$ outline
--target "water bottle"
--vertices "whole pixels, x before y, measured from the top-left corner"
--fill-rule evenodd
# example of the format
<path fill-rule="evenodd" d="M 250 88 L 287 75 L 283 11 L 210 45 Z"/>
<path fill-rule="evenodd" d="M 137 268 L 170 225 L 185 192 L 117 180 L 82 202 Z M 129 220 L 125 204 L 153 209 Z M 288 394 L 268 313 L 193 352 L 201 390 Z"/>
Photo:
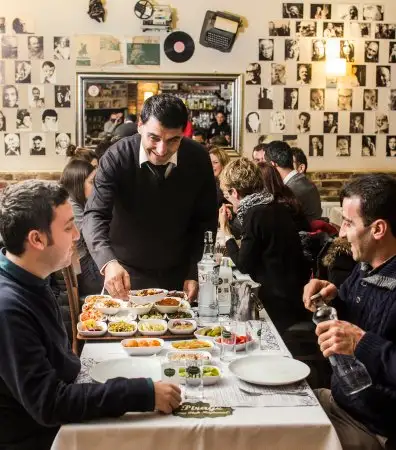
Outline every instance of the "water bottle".
<path fill-rule="evenodd" d="M 329 357 L 330 362 L 334 373 L 338 380 L 345 395 L 350 395 L 355 394 L 367 388 L 372 385 L 372 380 L 364 364 L 353 356 L 347 355 L 336 354 Z M 326 305 L 323 301 L 319 300 L 317 304 L 317 308 L 313 315 L 313 321 L 316 325 L 321 322 L 329 320 L 335 320 L 338 318 L 336 309 L 330 306 Z"/>
<path fill-rule="evenodd" d="M 229 315 L 231 308 L 231 285 L 233 278 L 232 269 L 230 265 L 230 258 L 226 257 L 222 257 L 220 266 L 219 271 L 219 278 L 217 288 L 217 294 L 219 309 L 219 313 L 223 315 Z"/>
<path fill-rule="evenodd" d="M 200 325 L 204 325 L 218 321 L 219 311 L 216 288 L 218 277 L 218 267 L 214 259 L 213 249 L 213 240 L 211 231 L 205 231 L 205 241 L 204 252 L 201 260 L 198 264 L 198 281 L 199 285 L 198 302 L 199 321 Z"/>

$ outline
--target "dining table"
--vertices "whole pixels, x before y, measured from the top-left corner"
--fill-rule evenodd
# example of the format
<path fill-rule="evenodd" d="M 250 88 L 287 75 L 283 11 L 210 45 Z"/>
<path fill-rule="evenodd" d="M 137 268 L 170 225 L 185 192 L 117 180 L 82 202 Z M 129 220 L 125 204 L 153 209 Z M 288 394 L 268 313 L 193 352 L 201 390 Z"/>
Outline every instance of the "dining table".
<path fill-rule="evenodd" d="M 118 418 L 106 418 L 79 423 L 72 423 L 61 426 L 52 446 L 52 450 L 125 450 L 135 448 L 141 450 L 182 450 L 244 450 L 248 449 L 295 450 L 342 450 L 336 431 L 305 380 L 286 386 L 258 386 L 250 385 L 248 390 L 263 394 L 254 396 L 245 394 L 240 388 L 246 385 L 229 370 L 228 364 L 222 363 L 219 358 L 219 351 L 216 347 L 213 352 L 213 363 L 221 369 L 223 376 L 219 383 L 213 386 L 205 386 L 203 401 L 212 407 L 223 407 L 229 411 L 228 415 L 217 417 L 216 415 L 199 417 L 177 414 L 166 415 L 158 412 L 140 413 L 128 413 Z M 120 342 L 86 342 L 81 355 L 82 368 L 76 382 L 94 382 L 90 375 L 91 368 L 102 361 L 135 358 L 127 355 Z M 261 331 L 261 340 L 263 344 L 259 353 L 268 357 L 275 356 L 289 358 L 292 357 L 265 310 L 260 311 Z M 145 357 L 165 362 L 167 352 L 171 347 L 171 342 L 166 341 L 164 348 L 159 354 Z M 245 352 L 237 352 L 234 357 L 241 358 L 248 356 Z"/>

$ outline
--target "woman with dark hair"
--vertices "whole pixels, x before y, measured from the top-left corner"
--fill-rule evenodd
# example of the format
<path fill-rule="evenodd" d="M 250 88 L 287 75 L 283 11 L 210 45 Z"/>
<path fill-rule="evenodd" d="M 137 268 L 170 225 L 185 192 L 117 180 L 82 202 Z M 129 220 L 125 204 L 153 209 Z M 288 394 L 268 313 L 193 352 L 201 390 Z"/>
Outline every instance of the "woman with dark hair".
<path fill-rule="evenodd" d="M 310 225 L 305 215 L 302 210 L 300 203 L 290 188 L 284 184 L 278 171 L 271 164 L 265 163 L 258 163 L 263 177 L 265 187 L 274 197 L 274 201 L 282 204 L 288 208 L 298 231 L 311 231 Z"/>
<path fill-rule="evenodd" d="M 82 234 L 82 226 L 84 209 L 87 199 L 93 191 L 93 182 L 96 171 L 95 167 L 87 161 L 80 159 L 72 159 L 66 166 L 62 174 L 60 182 L 69 193 L 74 214 L 74 218 L 76 226 L 80 232 L 80 238 L 76 246 L 78 253 L 81 269 L 81 273 L 77 275 L 79 290 L 80 295 L 87 295 L 99 293 L 103 286 L 104 280 L 89 252 Z"/>
<path fill-rule="evenodd" d="M 76 147 L 73 145 L 69 145 L 69 146 L 66 152 L 66 156 L 70 158 L 69 162 L 76 159 L 81 160 L 87 161 L 89 163 L 93 166 L 96 167 L 98 166 L 98 158 L 94 150 L 82 147 Z"/>

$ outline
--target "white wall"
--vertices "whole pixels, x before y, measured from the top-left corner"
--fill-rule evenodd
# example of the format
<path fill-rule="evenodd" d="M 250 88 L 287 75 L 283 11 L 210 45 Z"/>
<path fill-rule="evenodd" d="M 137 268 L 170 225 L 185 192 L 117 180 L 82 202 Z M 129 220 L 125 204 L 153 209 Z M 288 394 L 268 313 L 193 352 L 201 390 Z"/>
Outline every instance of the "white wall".
<path fill-rule="evenodd" d="M 258 38 L 268 37 L 268 21 L 282 18 L 282 8 L 280 0 L 198 0 L 174 0 L 171 5 L 177 10 L 177 28 L 190 34 L 196 42 L 195 54 L 188 62 L 181 64 L 171 62 L 164 54 L 162 45 L 167 33 L 153 33 L 161 38 L 161 65 L 157 72 L 170 73 L 181 73 L 244 72 L 249 63 L 258 61 Z M 53 36 L 72 36 L 78 34 L 108 34 L 116 36 L 124 42 L 126 38 L 145 35 L 140 31 L 140 21 L 133 13 L 134 0 L 106 0 L 108 14 L 105 24 L 94 22 L 87 14 L 88 0 L 20 0 L 8 1 L 3 0 L 0 15 L 6 17 L 9 25 L 14 17 L 27 16 L 34 19 L 36 34 L 44 36 L 45 59 L 52 59 Z M 378 169 L 395 170 L 396 159 L 385 158 L 385 135 L 377 136 L 377 157 L 361 158 L 361 135 L 352 135 L 352 156 L 348 158 L 336 157 L 335 136 L 325 135 L 325 154 L 323 158 L 310 158 L 309 165 L 311 170 L 357 170 Z M 245 17 L 247 26 L 239 36 L 231 53 L 224 53 L 201 46 L 198 42 L 202 21 L 207 9 L 226 11 Z M 54 134 L 48 134 L 47 157 L 29 156 L 28 132 L 22 132 L 22 157 L 4 156 L 4 133 L 0 132 L 0 171 L 59 170 L 64 166 L 64 157 L 55 155 Z M 71 84 L 73 91 L 72 108 L 59 110 L 61 131 L 75 133 L 75 74 L 78 69 L 75 65 L 75 54 L 70 61 L 56 61 L 58 78 L 56 84 Z M 245 86 L 244 113 L 257 109 L 257 86 Z M 385 22 L 396 22 L 396 10 L 394 0 L 384 0 L 377 2 L 385 5 Z M 312 134 L 322 134 L 323 112 L 312 112 Z M 244 152 L 249 155 L 258 138 L 257 134 L 245 133 L 243 142 Z M 322 63 L 315 63 L 315 87 L 326 87 Z M 309 109 L 309 88 L 300 88 L 300 111 Z M 310 62 L 311 39 L 305 38 L 302 47 L 301 62 Z M 261 134 L 269 134 L 269 111 L 261 110 Z M 129 72 L 136 69 L 130 66 L 123 66 L 88 69 L 96 71 Z M 262 86 L 269 86 L 270 63 L 262 61 Z M 19 35 L 20 60 L 27 59 L 27 36 Z M 275 62 L 283 62 L 283 38 L 276 38 Z M 356 88 L 353 111 L 362 111 L 362 88 Z M 33 110 L 33 131 L 41 132 L 41 110 Z M 274 108 L 283 109 L 283 88 L 277 85 Z M 6 80 L 7 84 L 13 84 L 14 61 L 6 60 L 7 69 Z M 290 71 L 287 86 L 296 87 L 295 62 L 288 64 Z M 367 135 L 374 132 L 374 111 L 366 114 Z M 40 61 L 33 61 L 32 83 L 39 83 Z M 388 41 L 381 40 L 381 64 L 387 64 Z M 286 134 L 295 134 L 294 123 L 296 112 L 286 111 L 290 128 Z M 334 110 L 336 90 L 328 89 L 326 93 L 329 108 Z M 362 64 L 364 40 L 357 43 L 357 56 L 355 64 Z M 396 111 L 390 111 L 390 133 L 396 135 Z M 21 85 L 21 96 L 20 107 L 27 107 L 27 85 Z M 348 134 L 349 113 L 344 113 L 340 134 Z M 382 109 L 386 112 L 389 89 L 381 88 Z M 367 87 L 375 87 L 374 67 L 369 67 Z M 308 135 L 299 135 L 299 144 L 308 153 Z M 46 107 L 53 107 L 53 87 L 46 85 L 46 94 L 51 98 Z M 9 119 L 6 132 L 17 131 L 12 129 L 15 120 Z M 392 66 L 392 85 L 396 88 L 396 69 Z M 305 18 L 309 18 L 309 3 L 306 3 Z M 16 111 L 6 112 L 15 115 Z"/>

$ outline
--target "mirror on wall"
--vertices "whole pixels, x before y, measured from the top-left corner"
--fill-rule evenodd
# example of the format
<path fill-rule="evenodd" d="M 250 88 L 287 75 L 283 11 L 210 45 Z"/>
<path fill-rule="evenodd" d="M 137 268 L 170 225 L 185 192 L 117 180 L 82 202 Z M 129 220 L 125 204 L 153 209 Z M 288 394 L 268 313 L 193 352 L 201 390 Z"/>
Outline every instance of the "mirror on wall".
<path fill-rule="evenodd" d="M 96 145 L 106 135 L 105 124 L 116 121 L 121 123 L 128 114 L 134 114 L 138 117 L 145 100 L 152 95 L 163 93 L 171 93 L 181 98 L 189 110 L 191 123 L 194 130 L 200 130 L 207 140 L 215 140 L 215 144 L 225 148 L 231 155 L 239 155 L 241 151 L 242 80 L 242 76 L 238 74 L 218 74 L 214 75 L 198 74 L 163 74 L 77 73 L 77 110 L 78 114 L 77 129 L 77 141 L 80 146 Z M 116 127 L 112 133 L 116 136 Z M 113 127 L 106 126 L 106 130 Z"/>

